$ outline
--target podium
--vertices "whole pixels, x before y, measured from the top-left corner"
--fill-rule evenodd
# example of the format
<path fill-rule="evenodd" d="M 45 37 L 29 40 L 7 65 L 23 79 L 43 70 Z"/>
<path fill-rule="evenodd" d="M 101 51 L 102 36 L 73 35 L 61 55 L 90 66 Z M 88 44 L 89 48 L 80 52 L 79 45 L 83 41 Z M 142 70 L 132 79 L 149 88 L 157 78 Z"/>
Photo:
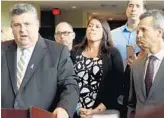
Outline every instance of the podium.
<path fill-rule="evenodd" d="M 53 114 L 45 110 L 35 107 L 30 107 L 30 108 L 29 110 L 19 109 L 1 109 L 1 118 L 55 118 L 57 117 Z"/>

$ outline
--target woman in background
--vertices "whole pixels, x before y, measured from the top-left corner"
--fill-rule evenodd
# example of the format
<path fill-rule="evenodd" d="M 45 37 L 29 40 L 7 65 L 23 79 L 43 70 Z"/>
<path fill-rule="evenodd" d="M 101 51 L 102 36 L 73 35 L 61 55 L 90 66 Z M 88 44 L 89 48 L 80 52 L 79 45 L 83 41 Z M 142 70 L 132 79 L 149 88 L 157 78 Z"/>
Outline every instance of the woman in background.
<path fill-rule="evenodd" d="M 86 35 L 82 43 L 73 49 L 72 54 L 72 58 L 74 63 L 74 67 L 75 73 L 79 76 L 78 85 L 79 83 L 80 93 L 80 98 L 79 102 L 77 106 L 77 112 L 80 117 L 81 118 L 89 118 L 95 113 L 106 110 L 107 109 L 120 109 L 118 104 L 117 101 L 122 84 L 124 72 L 122 59 L 118 50 L 112 46 L 111 39 L 110 29 L 109 25 L 105 20 L 101 19 L 95 17 L 90 20 L 87 27 L 86 31 Z"/>

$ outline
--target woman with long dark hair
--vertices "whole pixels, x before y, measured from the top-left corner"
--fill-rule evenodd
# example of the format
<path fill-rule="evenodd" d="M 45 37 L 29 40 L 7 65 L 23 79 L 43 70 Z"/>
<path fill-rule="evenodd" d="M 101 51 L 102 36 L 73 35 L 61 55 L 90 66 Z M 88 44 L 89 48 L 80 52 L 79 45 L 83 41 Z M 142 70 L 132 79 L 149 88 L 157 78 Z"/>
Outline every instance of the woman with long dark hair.
<path fill-rule="evenodd" d="M 107 109 L 119 109 L 119 107 L 117 101 L 121 87 L 123 79 L 123 74 L 124 72 L 123 67 L 123 63 L 120 54 L 118 50 L 112 46 L 112 42 L 111 37 L 109 24 L 105 20 L 101 19 L 95 17 L 90 20 L 87 27 L 86 31 L 86 35 L 82 43 L 76 47 L 72 50 L 72 58 L 74 63 L 74 67 L 75 73 L 79 76 L 78 85 L 79 83 L 80 93 L 80 97 L 79 102 L 77 106 L 77 112 L 81 118 L 89 118 L 95 113 L 106 110 Z"/>

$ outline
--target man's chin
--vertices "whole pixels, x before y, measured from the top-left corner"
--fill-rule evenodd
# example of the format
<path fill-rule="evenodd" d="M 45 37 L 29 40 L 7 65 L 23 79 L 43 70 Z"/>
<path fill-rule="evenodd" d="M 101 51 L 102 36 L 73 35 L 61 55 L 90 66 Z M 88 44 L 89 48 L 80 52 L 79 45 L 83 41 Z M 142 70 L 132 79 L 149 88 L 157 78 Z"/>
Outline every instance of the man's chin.
<path fill-rule="evenodd" d="M 62 43 L 67 46 L 70 44 L 66 43 Z"/>
<path fill-rule="evenodd" d="M 31 45 L 27 42 L 22 42 L 21 41 L 20 46 L 24 48 L 29 48 L 30 46 Z"/>
<path fill-rule="evenodd" d="M 149 47 L 147 46 L 143 46 L 141 47 L 145 50 L 149 49 Z"/>
<path fill-rule="evenodd" d="M 140 19 L 136 16 L 134 16 L 130 18 L 132 19 L 130 20 L 134 21 L 138 21 Z"/>

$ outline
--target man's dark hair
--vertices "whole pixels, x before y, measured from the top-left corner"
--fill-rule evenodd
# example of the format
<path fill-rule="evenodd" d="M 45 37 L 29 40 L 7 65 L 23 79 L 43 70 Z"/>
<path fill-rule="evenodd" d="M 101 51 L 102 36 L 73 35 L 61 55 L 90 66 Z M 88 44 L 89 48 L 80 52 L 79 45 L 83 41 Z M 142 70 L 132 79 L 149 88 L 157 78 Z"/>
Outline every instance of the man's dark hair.
<path fill-rule="evenodd" d="M 144 9 L 147 9 L 147 4 L 146 0 L 141 0 L 143 1 L 143 5 Z M 130 0 L 128 0 L 127 5 L 129 4 Z"/>

